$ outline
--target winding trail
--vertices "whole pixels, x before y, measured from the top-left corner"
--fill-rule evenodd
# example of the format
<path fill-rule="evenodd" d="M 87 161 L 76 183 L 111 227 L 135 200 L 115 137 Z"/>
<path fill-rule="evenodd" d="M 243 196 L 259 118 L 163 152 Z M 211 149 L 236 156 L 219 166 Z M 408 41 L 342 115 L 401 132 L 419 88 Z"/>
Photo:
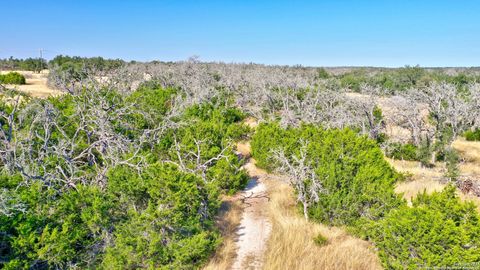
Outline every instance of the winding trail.
<path fill-rule="evenodd" d="M 271 174 L 256 167 L 254 159 L 250 157 L 250 142 L 237 143 L 237 152 L 248 160 L 244 167 L 251 178 L 245 190 L 236 196 L 237 201 L 241 201 L 244 208 L 240 224 L 235 231 L 234 243 L 236 247 L 236 253 L 234 261 L 225 269 L 269 269 L 356 269 L 361 270 L 368 269 L 382 269 L 378 255 L 369 242 L 351 236 L 342 228 L 327 226 L 306 220 L 298 212 L 296 207 L 297 203 L 293 194 L 293 188 L 287 184 L 283 176 Z M 324 236 L 328 242 L 324 245 L 318 245 L 312 240 L 319 235 Z"/>
<path fill-rule="evenodd" d="M 246 143 L 238 143 L 237 148 L 241 155 L 247 158 L 247 162 L 244 167 L 251 178 L 243 192 L 238 195 L 240 200 L 244 203 L 244 209 L 241 221 L 237 231 L 237 252 L 235 260 L 233 264 L 232 269 L 238 270 L 243 269 L 261 269 L 263 264 L 263 255 L 266 249 L 266 244 L 272 229 L 272 224 L 269 218 L 268 209 L 268 192 L 264 180 L 267 175 L 265 171 L 258 169 L 255 164 L 255 160 L 250 157 L 250 146 L 248 142 Z"/>

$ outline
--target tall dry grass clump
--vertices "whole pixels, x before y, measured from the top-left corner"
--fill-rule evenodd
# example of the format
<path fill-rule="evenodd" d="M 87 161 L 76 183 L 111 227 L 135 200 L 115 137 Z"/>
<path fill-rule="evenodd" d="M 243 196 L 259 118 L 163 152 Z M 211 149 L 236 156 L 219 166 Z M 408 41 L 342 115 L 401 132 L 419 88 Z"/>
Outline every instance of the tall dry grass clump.
<path fill-rule="evenodd" d="M 411 200 L 424 191 L 428 194 L 442 191 L 448 184 L 441 181 L 443 180 L 445 171 L 445 164 L 438 162 L 435 167 L 431 168 L 422 167 L 419 162 L 413 161 L 408 161 L 396 160 L 385 158 L 398 172 L 406 173 L 410 175 L 409 179 L 405 181 L 397 183 L 394 191 L 402 194 L 404 199 L 411 205 Z M 471 175 L 478 177 L 480 173 L 476 173 L 476 170 L 480 171 L 480 154 L 476 154 L 480 149 L 480 144 L 459 139 L 454 142 L 453 146 L 460 154 L 465 161 L 459 165 L 462 176 L 463 175 Z M 476 206 L 478 211 L 480 212 L 480 198 L 472 194 L 465 194 L 459 190 L 457 190 L 457 194 L 462 201 L 468 201 L 473 202 Z"/>
<path fill-rule="evenodd" d="M 267 250 L 265 254 L 264 269 L 268 270 L 279 269 L 297 269 L 301 270 L 314 269 L 382 269 L 379 259 L 371 245 L 367 242 L 353 237 L 347 234 L 344 230 L 334 227 L 330 228 L 326 226 L 308 221 L 296 211 L 296 205 L 293 193 L 293 189 L 286 184 L 276 181 L 270 180 L 265 182 L 267 183 L 270 197 L 269 209 L 273 226 Z M 326 238 L 328 242 L 320 246 L 313 241 L 319 234 Z"/>
<path fill-rule="evenodd" d="M 480 142 L 476 141 L 467 141 L 463 138 L 459 138 L 452 143 L 452 147 L 457 150 L 462 157 L 465 161 L 466 162 L 468 162 L 480 164 Z"/>
<path fill-rule="evenodd" d="M 476 141 L 467 141 L 463 138 L 459 138 L 452 143 L 452 147 L 457 150 L 461 157 L 462 162 L 458 165 L 462 174 L 466 175 L 471 176 L 477 179 L 480 179 L 480 142 Z"/>
<path fill-rule="evenodd" d="M 444 178 L 445 168 L 445 164 L 438 163 L 436 167 L 430 168 L 422 167 L 420 162 L 415 161 L 395 160 L 387 158 L 385 159 L 398 171 L 410 175 L 407 180 L 397 183 L 395 188 L 395 192 L 403 194 L 403 198 L 407 200 L 410 205 L 412 199 L 418 196 L 416 195 L 425 191 L 430 194 L 436 191 L 440 191 L 444 189 L 447 184 L 440 182 Z"/>
<path fill-rule="evenodd" d="M 223 270 L 230 269 L 236 256 L 236 251 L 237 247 L 236 242 L 236 234 L 237 228 L 241 221 L 242 207 L 240 202 L 234 198 L 225 198 L 222 203 L 216 223 L 217 227 L 218 227 L 223 238 L 222 244 L 217 249 L 207 265 L 202 269 L 207 270 Z"/>

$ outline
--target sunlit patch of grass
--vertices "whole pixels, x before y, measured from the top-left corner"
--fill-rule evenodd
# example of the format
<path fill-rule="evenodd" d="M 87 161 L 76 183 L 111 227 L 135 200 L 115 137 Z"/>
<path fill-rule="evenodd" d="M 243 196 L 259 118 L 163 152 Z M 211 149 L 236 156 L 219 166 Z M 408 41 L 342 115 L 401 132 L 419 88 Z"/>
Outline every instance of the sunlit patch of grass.
<path fill-rule="evenodd" d="M 297 210 L 294 196 L 293 189 L 286 184 L 282 183 L 276 180 L 267 181 L 270 199 L 269 207 L 273 227 L 267 250 L 265 254 L 264 269 L 360 269 L 382 269 L 378 258 L 372 246 L 367 242 L 353 237 L 348 234 L 342 229 L 334 227 L 330 227 L 311 221 L 307 221 Z M 319 245 L 313 240 L 321 234 L 329 244 L 326 245 Z"/>
<path fill-rule="evenodd" d="M 219 214 L 216 221 L 216 224 L 220 231 L 223 238 L 222 244 L 218 248 L 208 263 L 203 269 L 206 270 L 217 270 L 230 269 L 236 256 L 236 251 L 237 247 L 236 242 L 236 234 L 237 228 L 241 221 L 242 209 L 241 203 L 236 199 L 229 197 L 225 197 L 222 204 Z"/>

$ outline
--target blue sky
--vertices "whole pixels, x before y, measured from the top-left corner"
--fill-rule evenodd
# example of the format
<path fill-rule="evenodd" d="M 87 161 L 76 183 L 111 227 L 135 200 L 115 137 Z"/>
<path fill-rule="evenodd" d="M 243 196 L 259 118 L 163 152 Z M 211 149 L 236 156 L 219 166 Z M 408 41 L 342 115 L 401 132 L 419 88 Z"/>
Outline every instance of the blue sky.
<path fill-rule="evenodd" d="M 406 65 L 437 66 L 480 66 L 480 1 L 405 0 L 401 1 L 332 0 L 328 1 L 172 1 L 124 0 L 42 1 L 2 0 L 2 29 L 0 33 L 0 57 L 38 57 L 38 48 L 46 49 L 44 54 L 48 59 L 58 54 L 120 58 L 128 60 L 182 60 L 197 54 L 203 61 L 248 62 L 312 66 L 402 66 Z"/>

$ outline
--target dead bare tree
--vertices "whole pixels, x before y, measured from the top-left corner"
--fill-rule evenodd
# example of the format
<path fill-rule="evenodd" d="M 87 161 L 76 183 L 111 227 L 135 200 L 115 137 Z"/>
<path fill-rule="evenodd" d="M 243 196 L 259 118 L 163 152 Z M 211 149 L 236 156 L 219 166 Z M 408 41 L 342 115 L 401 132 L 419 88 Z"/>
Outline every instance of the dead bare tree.
<path fill-rule="evenodd" d="M 293 186 L 297 194 L 297 199 L 303 206 L 304 217 L 308 220 L 308 207 L 313 204 L 319 201 L 319 194 L 325 192 L 321 182 L 316 175 L 307 158 L 306 150 L 307 152 L 308 142 L 302 142 L 298 154 L 287 156 L 282 148 L 273 151 L 273 158 L 280 165 L 276 168 L 278 172 L 287 175 L 289 184 Z"/>
<path fill-rule="evenodd" d="M 467 97 L 463 95 L 460 91 L 458 91 L 455 85 L 446 83 L 436 83 L 421 89 L 411 89 L 408 94 L 412 96 L 412 99 L 418 103 L 427 105 L 431 117 L 435 123 L 436 131 L 442 133 L 448 126 L 452 130 L 454 138 L 462 131 L 470 120 L 470 115 Z"/>
<path fill-rule="evenodd" d="M 410 89 L 407 93 L 411 100 L 418 104 L 424 104 L 428 107 L 429 116 L 433 123 L 435 132 L 432 143 L 438 145 L 440 144 L 449 146 L 457 136 L 461 132 L 467 128 L 469 123 L 473 122 L 472 118 L 473 114 L 468 110 L 472 107 L 469 102 L 469 93 L 463 93 L 457 89 L 456 85 L 445 83 L 435 83 L 420 89 Z M 432 163 L 436 162 L 436 149 L 432 153 Z"/>
<path fill-rule="evenodd" d="M 410 132 L 410 136 L 411 142 L 418 147 L 425 140 L 431 141 L 433 138 L 433 127 L 429 124 L 428 115 L 428 109 L 417 102 L 409 96 L 405 96 L 394 96 L 389 98 L 385 103 L 386 107 L 389 108 L 390 112 L 385 114 L 386 120 L 387 122 L 391 123 L 391 126 L 405 128 Z"/>
<path fill-rule="evenodd" d="M 74 108 L 71 116 L 60 115 L 53 105 L 47 101 L 35 100 L 21 105 L 17 98 L 9 114 L 1 110 L 0 115 L 8 129 L 0 129 L 0 161 L 10 172 L 19 172 L 28 180 L 41 180 L 50 186 L 60 186 L 66 188 L 75 188 L 76 183 L 105 185 L 107 170 L 120 165 L 129 166 L 140 172 L 144 165 L 144 158 L 141 152 L 143 146 L 150 145 L 173 123 L 167 117 L 153 128 L 138 130 L 130 120 L 130 116 L 141 114 L 133 103 L 122 104 L 122 101 L 93 88 L 79 95 L 73 95 L 72 100 Z M 134 136 L 127 134 L 132 132 Z"/>
<path fill-rule="evenodd" d="M 213 157 L 207 159 L 202 151 L 203 145 L 209 142 L 207 140 L 203 140 L 193 139 L 195 146 L 195 150 L 190 150 L 184 145 L 179 143 L 175 135 L 174 140 L 174 146 L 175 150 L 176 160 L 169 160 L 165 162 L 174 164 L 183 171 L 189 173 L 193 173 L 201 176 L 204 181 L 208 183 L 207 174 L 207 169 L 217 162 L 222 159 L 227 158 L 226 152 L 233 150 L 233 145 L 229 142 L 222 148 L 218 154 Z"/>
<path fill-rule="evenodd" d="M 470 116 L 470 128 L 473 129 L 480 128 L 480 85 L 479 83 L 475 83 L 468 86 L 469 92 L 470 90 L 469 105 L 468 112 Z"/>

